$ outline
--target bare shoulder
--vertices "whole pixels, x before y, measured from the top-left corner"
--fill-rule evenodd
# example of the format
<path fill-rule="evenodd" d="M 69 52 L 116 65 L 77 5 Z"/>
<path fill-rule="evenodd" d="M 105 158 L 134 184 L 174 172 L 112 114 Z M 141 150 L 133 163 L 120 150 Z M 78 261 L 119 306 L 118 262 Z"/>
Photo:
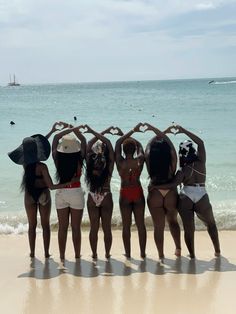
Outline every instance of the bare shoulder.
<path fill-rule="evenodd" d="M 41 162 L 40 161 L 37 165 L 37 169 L 41 171 L 46 170 L 48 169 L 46 164 Z"/>

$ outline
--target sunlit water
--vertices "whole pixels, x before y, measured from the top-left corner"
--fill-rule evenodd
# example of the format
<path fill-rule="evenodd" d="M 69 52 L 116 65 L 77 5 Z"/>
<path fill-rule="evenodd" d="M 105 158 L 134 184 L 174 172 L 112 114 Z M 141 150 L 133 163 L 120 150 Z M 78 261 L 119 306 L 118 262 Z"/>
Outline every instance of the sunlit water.
<path fill-rule="evenodd" d="M 207 189 L 213 206 L 216 219 L 220 229 L 236 229 L 236 142 L 235 138 L 236 100 L 236 79 L 222 79 L 210 84 L 207 79 L 195 80 L 148 81 L 109 83 L 64 84 L 56 85 L 38 85 L 14 87 L 0 87 L 0 229 L 0 233 L 21 233 L 27 229 L 27 221 L 23 204 L 23 196 L 19 189 L 23 172 L 22 167 L 15 164 L 8 158 L 7 153 L 19 145 L 24 137 L 37 133 L 46 134 L 54 122 L 59 120 L 74 123 L 73 119 L 76 115 L 78 124 L 88 124 L 99 132 L 111 125 L 118 125 L 125 133 L 139 122 L 148 122 L 163 130 L 174 121 L 199 135 L 205 142 L 207 153 Z M 118 202 L 120 181 L 115 168 L 112 180 L 112 188 L 114 203 L 113 222 L 120 225 L 120 216 Z M 134 134 L 145 146 L 153 134 L 150 132 Z M 145 169 L 141 177 L 146 196 L 148 178 Z M 47 162 L 51 175 L 55 179 L 55 169 L 51 157 Z M 185 139 L 184 135 L 170 136 L 176 147 L 181 140 Z M 55 206 L 53 201 L 52 216 L 52 223 L 57 222 Z M 87 208 L 84 210 L 84 225 L 88 222 Z M 114 145 L 117 136 L 109 137 Z M 16 123 L 12 126 L 8 123 L 12 120 Z M 146 207 L 146 216 L 150 215 Z M 202 224 L 197 224 L 201 228 Z"/>

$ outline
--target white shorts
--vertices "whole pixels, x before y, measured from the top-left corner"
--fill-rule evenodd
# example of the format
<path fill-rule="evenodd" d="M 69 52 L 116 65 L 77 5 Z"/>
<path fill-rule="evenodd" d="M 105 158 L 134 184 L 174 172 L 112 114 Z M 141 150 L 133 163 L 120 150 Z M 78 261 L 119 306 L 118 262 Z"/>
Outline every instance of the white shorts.
<path fill-rule="evenodd" d="M 80 210 L 84 209 L 85 202 L 84 197 L 84 192 L 81 187 L 77 188 L 70 188 L 58 189 L 56 192 L 55 196 L 55 200 L 56 208 L 59 209 L 65 208 L 69 207 L 75 209 L 80 209 Z"/>

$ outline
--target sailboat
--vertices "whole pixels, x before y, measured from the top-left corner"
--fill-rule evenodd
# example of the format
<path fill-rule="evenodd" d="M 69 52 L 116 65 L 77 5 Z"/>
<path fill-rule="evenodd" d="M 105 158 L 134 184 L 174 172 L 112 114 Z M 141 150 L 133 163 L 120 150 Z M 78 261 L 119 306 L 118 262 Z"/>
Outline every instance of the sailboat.
<path fill-rule="evenodd" d="M 11 74 L 10 77 L 10 83 L 9 81 L 8 86 L 20 86 L 20 85 L 17 81 L 16 83 L 15 75 L 14 73 L 13 77 L 13 81 L 11 81 Z"/>

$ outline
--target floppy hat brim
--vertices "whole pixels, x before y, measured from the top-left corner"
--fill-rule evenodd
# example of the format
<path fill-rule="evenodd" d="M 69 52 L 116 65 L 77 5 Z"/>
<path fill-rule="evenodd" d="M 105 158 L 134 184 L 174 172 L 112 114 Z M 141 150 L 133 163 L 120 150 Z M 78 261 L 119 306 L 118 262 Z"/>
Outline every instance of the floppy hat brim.
<path fill-rule="evenodd" d="M 50 155 L 51 149 L 50 143 L 46 137 L 40 134 L 36 134 L 31 136 L 34 139 L 37 146 L 37 154 L 35 158 L 30 158 L 29 156 L 25 156 L 24 153 L 23 143 L 13 151 L 8 153 L 9 158 L 15 163 L 21 165 L 33 163 L 47 160 Z"/>

